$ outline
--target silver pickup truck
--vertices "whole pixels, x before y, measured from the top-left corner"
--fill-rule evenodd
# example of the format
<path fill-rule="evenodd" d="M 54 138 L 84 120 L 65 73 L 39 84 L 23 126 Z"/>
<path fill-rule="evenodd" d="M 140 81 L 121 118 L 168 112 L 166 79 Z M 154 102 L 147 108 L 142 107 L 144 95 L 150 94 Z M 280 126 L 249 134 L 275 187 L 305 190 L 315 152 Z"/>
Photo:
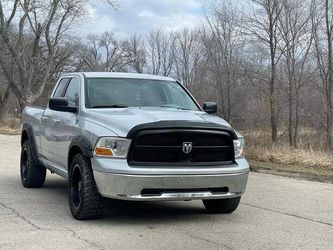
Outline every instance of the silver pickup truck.
<path fill-rule="evenodd" d="M 151 75 L 120 73 L 99 73 L 72 73 L 62 75 L 56 85 L 46 108 L 29 106 L 23 109 L 21 143 L 22 147 L 20 169 L 23 186 L 29 188 L 42 187 L 45 181 L 46 169 L 68 179 L 68 195 L 70 211 L 76 219 L 86 219 L 100 217 L 103 213 L 103 202 L 105 198 L 139 201 L 184 201 L 200 199 L 208 211 L 214 213 L 230 213 L 236 210 L 246 187 L 249 170 L 249 166 L 244 156 L 244 138 L 223 119 L 213 115 L 217 109 L 216 103 L 210 102 L 204 103 L 202 108 L 184 86 L 171 78 Z"/>

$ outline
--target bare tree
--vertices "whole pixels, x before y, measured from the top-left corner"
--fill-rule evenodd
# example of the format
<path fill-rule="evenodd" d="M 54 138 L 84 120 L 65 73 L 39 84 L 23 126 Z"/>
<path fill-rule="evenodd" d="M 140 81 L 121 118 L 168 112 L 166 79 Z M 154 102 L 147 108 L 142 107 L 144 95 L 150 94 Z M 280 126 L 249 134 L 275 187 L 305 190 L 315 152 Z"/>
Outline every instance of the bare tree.
<path fill-rule="evenodd" d="M 174 65 L 175 59 L 175 37 L 173 33 L 167 34 L 163 33 L 161 29 L 156 29 L 158 30 L 151 31 L 148 38 L 148 45 L 147 49 L 148 61 L 148 72 L 152 74 L 159 75 L 169 76 L 171 73 Z"/>
<path fill-rule="evenodd" d="M 325 0 L 324 2 L 314 1 L 314 4 L 318 7 L 315 9 L 316 13 L 312 19 L 312 23 L 315 34 L 314 45 L 315 43 L 315 54 L 317 61 L 317 66 L 319 70 L 319 75 L 321 80 L 322 86 L 322 92 L 325 99 L 326 126 L 326 132 L 327 146 L 328 150 L 333 151 L 333 106 L 332 108 L 333 98 L 333 50 L 332 46 L 333 32 L 333 2 L 329 0 Z"/>
<path fill-rule="evenodd" d="M 66 41 L 56 48 L 54 59 L 54 65 L 53 69 L 51 73 L 51 78 L 55 81 L 59 78 L 60 74 L 64 72 L 73 72 L 78 71 L 78 57 L 76 52 L 77 46 L 81 46 L 80 45 L 74 38 L 72 41 Z"/>
<path fill-rule="evenodd" d="M 51 72 L 53 71 L 55 54 L 65 35 L 72 25 L 74 21 L 84 14 L 86 1 L 74 0 L 55 0 L 49 1 L 27 0 L 18 0 L 12 1 L 12 7 L 6 17 L 3 7 L 3 0 L 0 0 L 0 40 L 5 46 L 13 60 L 15 70 L 9 72 L 6 60 L 0 60 L 0 64 L 8 83 L 19 102 L 21 107 L 36 101 L 42 93 L 46 84 L 50 79 Z M 12 74 L 13 71 L 17 72 L 17 76 Z M 110 5 L 114 1 L 109 1 Z"/>
<path fill-rule="evenodd" d="M 133 35 L 128 38 L 130 39 L 125 40 L 122 45 L 124 51 L 127 58 L 127 61 L 128 71 L 134 71 L 138 73 L 143 73 L 147 62 L 146 55 L 146 51 L 145 44 L 141 37 L 137 35 Z"/>
<path fill-rule="evenodd" d="M 49 77 L 51 71 L 53 66 L 53 61 L 55 50 L 63 34 L 69 27 L 72 22 L 79 14 L 82 8 L 82 4 L 79 0 L 67 1 L 55 0 L 51 3 L 32 0 L 27 0 L 21 1 L 17 0 L 13 2 L 13 6 L 9 17 L 5 17 L 4 14 L 2 1 L 0 1 L 0 24 L 1 22 L 0 36 L 14 61 L 18 76 L 16 79 L 5 66 L 6 61 L 1 60 L 1 65 L 11 89 L 18 99 L 21 107 L 29 103 L 33 103 L 41 94 Z M 19 23 L 14 22 L 14 18 L 19 18 Z M 43 74 L 35 74 L 38 71 Z M 17 13 L 22 13 L 19 17 Z M 43 71 L 38 70 L 43 67 Z"/>
<path fill-rule="evenodd" d="M 249 19 L 249 22 L 246 28 L 250 31 L 253 36 L 268 49 L 270 74 L 268 83 L 269 87 L 269 98 L 270 114 L 271 134 L 271 138 L 273 142 L 277 142 L 277 123 L 278 115 L 277 117 L 276 91 L 277 65 L 281 57 L 282 53 L 278 51 L 278 46 L 281 40 L 281 36 L 279 26 L 279 21 L 283 13 L 283 0 L 251 0 L 256 4 L 256 8 L 253 14 Z"/>
<path fill-rule="evenodd" d="M 200 65 L 200 61 L 203 55 L 203 51 L 202 48 L 199 34 L 199 30 L 193 30 L 185 29 L 176 34 L 176 45 L 175 52 L 176 50 L 175 57 L 175 76 L 187 87 L 193 91 L 197 82 L 196 78 L 199 73 L 198 69 Z"/>
<path fill-rule="evenodd" d="M 281 32 L 282 40 L 281 38 L 284 69 L 283 69 L 286 73 L 288 104 L 288 134 L 290 146 L 297 147 L 298 140 L 300 99 L 300 93 L 301 89 L 307 81 L 309 76 L 308 71 L 311 70 L 307 64 L 307 60 L 309 59 L 309 53 L 312 47 L 313 37 L 311 23 L 311 4 L 309 1 L 299 0 L 287 0 L 283 2 L 283 9 L 281 17 L 279 21 L 279 25 Z"/>
<path fill-rule="evenodd" d="M 10 86 L 7 81 L 3 70 L 1 66 L 0 68 L 0 121 L 4 120 L 7 108 L 7 102 L 10 96 L 11 92 L 11 90 Z M 6 67 L 6 72 L 10 72 L 12 71 L 11 58 L 3 43 L 0 42 L 0 47 L 1 51 L 0 56 L 0 61 L 7 61 L 7 65 L 2 65 Z"/>
<path fill-rule="evenodd" d="M 127 61 L 124 62 L 124 56 L 125 58 L 124 50 L 121 45 L 121 42 L 120 42 L 115 38 L 113 33 L 108 32 L 104 32 L 99 38 L 99 45 L 104 51 L 101 56 L 103 57 L 103 54 L 105 54 L 105 61 L 104 65 L 105 71 L 111 72 L 118 68 L 118 70 L 122 67 L 127 64 Z"/>
<path fill-rule="evenodd" d="M 232 101 L 233 97 L 233 88 L 235 88 L 238 80 L 241 76 L 239 60 L 241 60 L 244 46 L 244 41 L 241 28 L 242 18 L 238 6 L 230 2 L 228 2 L 218 5 L 214 4 L 210 7 L 209 12 L 206 16 L 209 29 L 203 35 L 203 41 L 204 43 L 208 61 L 210 64 L 211 73 L 214 77 L 218 91 L 219 91 L 222 110 L 222 114 L 227 121 L 231 121 L 233 105 Z"/>
<path fill-rule="evenodd" d="M 6 107 L 7 101 L 10 95 L 10 89 L 9 85 L 7 85 L 1 90 L 0 91 L 0 121 L 4 120 L 6 111 Z"/>
<path fill-rule="evenodd" d="M 128 50 L 127 44 L 115 38 L 114 34 L 110 32 L 105 32 L 101 34 L 91 34 L 87 36 L 88 44 L 81 44 L 77 49 L 79 55 L 81 60 L 81 66 L 83 70 L 96 71 L 104 71 L 108 72 L 115 71 L 124 71 L 124 68 L 128 63 L 129 52 L 124 50 Z"/>
<path fill-rule="evenodd" d="M 88 38 L 88 44 L 84 47 L 79 48 L 79 50 L 83 63 L 85 63 L 88 69 L 92 71 L 101 71 L 103 67 L 102 63 L 100 62 L 101 60 L 101 56 L 102 56 L 100 52 L 101 48 L 101 46 L 99 43 L 99 37 L 95 34 L 90 34 L 92 35 L 88 35 L 87 40 Z"/>

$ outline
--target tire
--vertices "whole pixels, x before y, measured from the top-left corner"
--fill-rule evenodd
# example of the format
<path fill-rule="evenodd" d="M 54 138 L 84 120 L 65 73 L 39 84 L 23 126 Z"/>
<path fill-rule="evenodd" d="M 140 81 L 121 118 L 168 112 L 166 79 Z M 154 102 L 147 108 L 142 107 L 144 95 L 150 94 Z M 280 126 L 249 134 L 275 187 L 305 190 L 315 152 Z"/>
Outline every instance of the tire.
<path fill-rule="evenodd" d="M 36 159 L 34 159 L 31 147 L 29 140 L 25 140 L 22 146 L 20 162 L 20 172 L 22 185 L 27 188 L 39 188 L 43 186 L 45 181 L 46 175 L 46 168 L 39 163 Z"/>
<path fill-rule="evenodd" d="M 98 218 L 103 216 L 104 210 L 104 201 L 103 197 L 99 193 L 94 179 L 93 172 L 91 166 L 90 160 L 82 154 L 80 153 L 75 155 L 70 165 L 68 176 L 68 193 L 69 205 L 71 213 L 73 217 L 79 220 L 84 220 Z"/>
<path fill-rule="evenodd" d="M 205 207 L 209 213 L 230 213 L 234 212 L 237 208 L 241 199 L 241 197 L 237 197 L 235 198 L 223 199 L 203 200 L 203 203 Z"/>

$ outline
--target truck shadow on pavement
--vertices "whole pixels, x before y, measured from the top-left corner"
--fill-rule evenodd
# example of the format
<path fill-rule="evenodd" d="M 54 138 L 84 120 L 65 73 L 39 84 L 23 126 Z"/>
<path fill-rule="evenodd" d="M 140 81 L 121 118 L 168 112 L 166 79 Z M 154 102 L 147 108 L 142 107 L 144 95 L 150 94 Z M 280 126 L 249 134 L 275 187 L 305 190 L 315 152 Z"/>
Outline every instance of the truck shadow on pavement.
<path fill-rule="evenodd" d="M 105 216 L 97 221 L 102 224 L 106 223 L 119 224 L 140 224 L 155 223 L 162 224 L 164 223 L 169 224 L 174 222 L 177 223 L 184 221 L 192 220 L 198 222 L 201 220 L 206 220 L 217 215 L 208 214 L 205 209 L 201 201 L 169 201 L 162 202 L 158 201 L 154 202 L 134 201 L 126 201 L 110 199 L 106 199 L 105 206 L 106 204 Z M 67 213 L 70 217 L 70 212 L 68 207 L 67 194 L 67 182 L 59 178 L 47 180 L 44 187 L 42 188 L 51 201 L 55 199 L 60 203 L 63 203 L 64 208 L 68 209 Z M 218 215 L 219 216 L 225 216 L 223 215 Z"/>

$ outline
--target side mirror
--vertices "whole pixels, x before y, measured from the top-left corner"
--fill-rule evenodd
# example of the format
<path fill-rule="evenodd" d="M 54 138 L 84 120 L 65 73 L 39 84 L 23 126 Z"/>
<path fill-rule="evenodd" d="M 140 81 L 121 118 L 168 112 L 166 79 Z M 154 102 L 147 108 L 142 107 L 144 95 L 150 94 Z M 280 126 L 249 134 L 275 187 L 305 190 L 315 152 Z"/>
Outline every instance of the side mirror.
<path fill-rule="evenodd" d="M 49 109 L 57 111 L 61 111 L 66 112 L 76 113 L 77 112 L 77 108 L 76 107 L 72 107 L 68 106 L 68 102 L 67 98 L 53 97 L 54 98 L 50 98 L 49 103 Z"/>
<path fill-rule="evenodd" d="M 204 102 L 203 105 L 203 109 L 206 113 L 211 114 L 213 114 L 217 112 L 217 104 L 214 102 Z"/>

